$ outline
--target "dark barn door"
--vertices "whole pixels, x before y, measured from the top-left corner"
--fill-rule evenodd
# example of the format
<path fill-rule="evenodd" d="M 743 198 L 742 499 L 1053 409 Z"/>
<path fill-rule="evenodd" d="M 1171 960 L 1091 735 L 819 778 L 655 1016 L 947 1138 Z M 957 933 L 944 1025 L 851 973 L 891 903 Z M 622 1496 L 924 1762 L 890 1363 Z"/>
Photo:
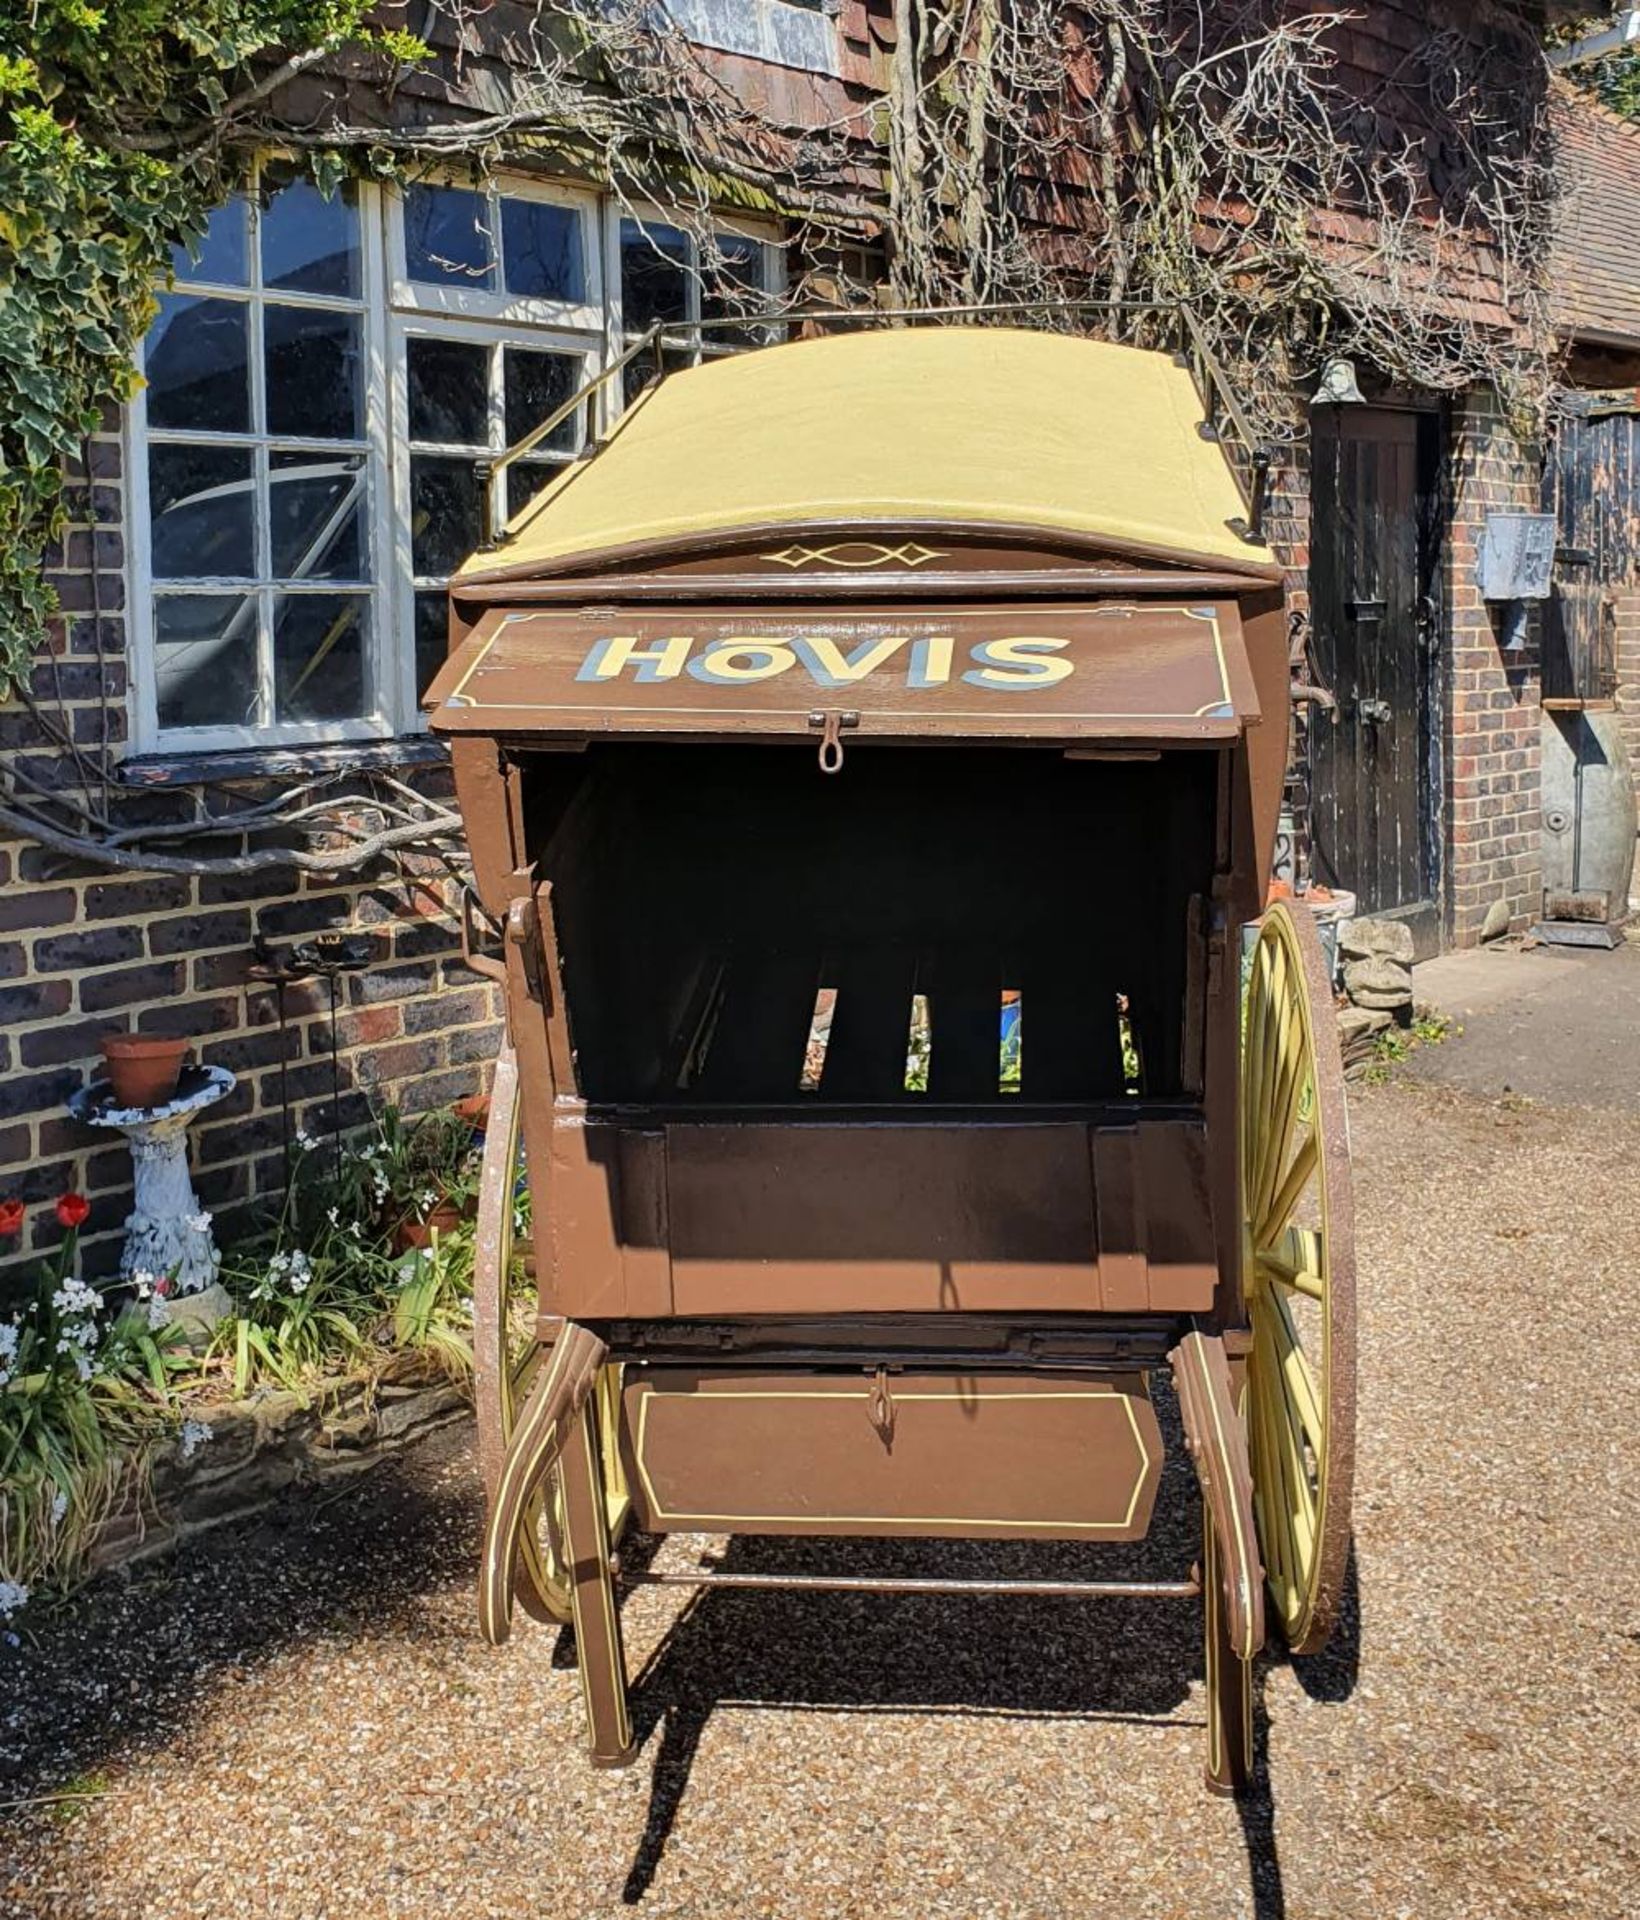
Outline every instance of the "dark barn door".
<path fill-rule="evenodd" d="M 1310 739 L 1312 863 L 1316 878 L 1357 893 L 1361 911 L 1407 918 L 1422 953 L 1437 944 L 1438 841 L 1435 809 L 1438 739 L 1432 652 L 1438 636 L 1439 417 L 1432 414 L 1345 405 L 1318 410 L 1312 415 L 1311 649 L 1316 678 L 1337 697 L 1335 715 L 1312 708 Z"/>

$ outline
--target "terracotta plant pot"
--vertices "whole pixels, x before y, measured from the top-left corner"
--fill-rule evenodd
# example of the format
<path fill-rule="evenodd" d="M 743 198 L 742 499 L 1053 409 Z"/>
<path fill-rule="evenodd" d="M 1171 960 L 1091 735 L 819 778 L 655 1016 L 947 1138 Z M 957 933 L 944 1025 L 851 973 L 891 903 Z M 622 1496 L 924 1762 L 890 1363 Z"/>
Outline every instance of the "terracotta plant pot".
<path fill-rule="evenodd" d="M 455 1203 L 446 1200 L 438 1203 L 422 1221 L 411 1215 L 401 1216 L 392 1229 L 392 1241 L 395 1251 L 401 1252 L 430 1247 L 435 1229 L 441 1237 L 460 1225 L 462 1213 Z"/>
<path fill-rule="evenodd" d="M 186 1038 L 122 1034 L 104 1035 L 101 1046 L 116 1105 L 121 1108 L 148 1108 L 162 1105 L 173 1097 L 190 1043 Z"/>

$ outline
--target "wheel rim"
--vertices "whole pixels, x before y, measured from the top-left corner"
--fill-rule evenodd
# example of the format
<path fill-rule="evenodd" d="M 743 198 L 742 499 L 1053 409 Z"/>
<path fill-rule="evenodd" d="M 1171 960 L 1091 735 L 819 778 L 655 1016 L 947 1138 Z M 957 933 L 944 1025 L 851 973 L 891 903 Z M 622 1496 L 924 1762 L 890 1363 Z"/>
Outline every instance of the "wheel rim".
<path fill-rule="evenodd" d="M 516 1060 L 510 1044 L 504 1044 L 495 1070 L 481 1175 L 474 1287 L 474 1371 L 481 1470 L 488 1496 L 493 1498 L 517 1418 L 547 1349 L 535 1336 L 533 1313 L 528 1330 L 516 1335 L 508 1326 L 514 1268 L 530 1251 L 516 1231 L 521 1169 L 521 1111 Z M 533 1503 L 521 1534 L 521 1576 L 517 1588 L 519 1603 L 536 1618 L 565 1625 L 572 1619 L 571 1589 L 563 1543 L 562 1499 L 557 1472 L 551 1473 Z M 595 1399 L 612 1545 L 625 1529 L 632 1511 L 619 1448 L 621 1367 L 612 1365 L 600 1371 Z"/>
<path fill-rule="evenodd" d="M 1292 1650 L 1309 1653 L 1324 1644 L 1334 1624 L 1348 1557 L 1353 1469 L 1355 1345 L 1353 1223 L 1348 1171 L 1347 1120 L 1330 981 L 1310 916 L 1277 903 L 1262 920 L 1251 957 L 1245 1011 L 1241 1087 L 1240 1154 L 1244 1300 L 1252 1335 L 1245 1399 L 1258 1529 L 1269 1594 Z"/>

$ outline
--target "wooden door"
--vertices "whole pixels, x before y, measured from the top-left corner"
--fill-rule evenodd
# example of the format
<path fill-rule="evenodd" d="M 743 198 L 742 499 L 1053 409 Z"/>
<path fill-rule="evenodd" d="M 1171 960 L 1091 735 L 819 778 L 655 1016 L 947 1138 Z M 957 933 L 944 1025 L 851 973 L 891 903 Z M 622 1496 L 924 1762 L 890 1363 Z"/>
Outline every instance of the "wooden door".
<path fill-rule="evenodd" d="M 1310 726 L 1312 865 L 1317 880 L 1355 892 L 1362 911 L 1408 918 L 1421 949 L 1433 950 L 1437 937 L 1438 838 L 1435 807 L 1439 745 L 1433 665 L 1438 633 L 1439 417 L 1430 413 L 1346 406 L 1318 409 L 1312 417 L 1311 646 L 1315 676 L 1337 699 L 1334 714 L 1316 710 Z"/>

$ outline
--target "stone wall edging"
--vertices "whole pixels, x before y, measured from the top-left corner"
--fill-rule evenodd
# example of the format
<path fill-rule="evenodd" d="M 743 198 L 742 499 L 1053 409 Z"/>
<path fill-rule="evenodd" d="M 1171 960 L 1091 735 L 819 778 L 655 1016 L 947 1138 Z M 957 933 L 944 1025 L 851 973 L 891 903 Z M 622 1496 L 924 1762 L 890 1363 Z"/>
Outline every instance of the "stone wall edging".
<path fill-rule="evenodd" d="M 197 1406 L 189 1413 L 212 1427 L 212 1436 L 185 1458 L 178 1443 L 161 1452 L 141 1490 L 110 1517 L 92 1550 L 88 1570 L 94 1574 L 153 1560 L 211 1528 L 257 1515 L 293 1487 L 307 1487 L 355 1475 L 470 1411 L 470 1398 L 442 1372 L 414 1356 L 406 1356 L 382 1368 L 347 1375 L 320 1385 L 307 1397 L 285 1389 L 264 1389 L 242 1400 Z"/>

